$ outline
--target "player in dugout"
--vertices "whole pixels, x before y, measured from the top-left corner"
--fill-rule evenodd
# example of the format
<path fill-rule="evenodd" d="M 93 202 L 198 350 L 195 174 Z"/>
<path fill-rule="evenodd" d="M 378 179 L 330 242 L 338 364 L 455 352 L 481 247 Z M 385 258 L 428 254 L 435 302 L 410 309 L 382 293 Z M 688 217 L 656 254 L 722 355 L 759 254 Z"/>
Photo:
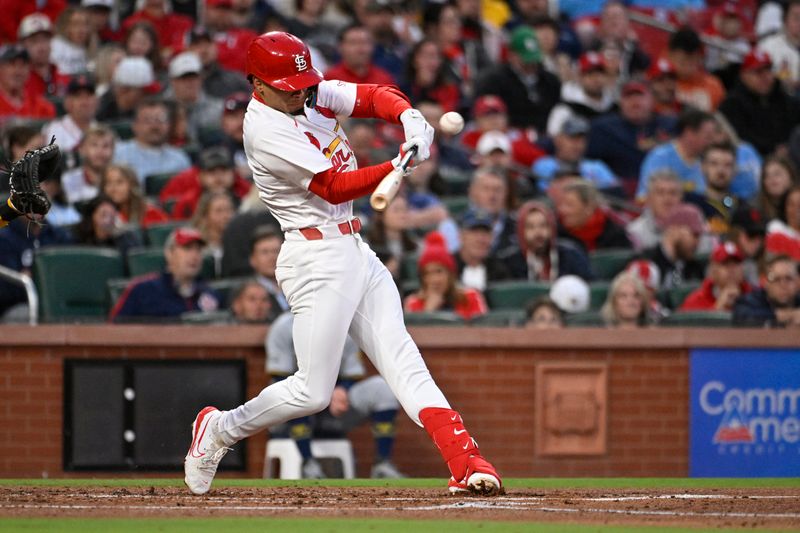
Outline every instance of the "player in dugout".
<path fill-rule="evenodd" d="M 410 418 L 429 433 L 452 474 L 447 487 L 452 492 L 494 496 L 502 492 L 501 479 L 493 466 L 483 457 L 457 411 L 453 410 L 431 375 L 417 347 L 405 327 L 400 297 L 392 276 L 359 235 L 361 222 L 353 217 L 352 200 L 373 192 L 387 174 L 403 167 L 399 161 L 413 147 L 417 164 L 429 158 L 434 131 L 418 110 L 413 109 L 407 97 L 395 87 L 326 80 L 312 65 L 308 46 L 292 34 L 270 31 L 252 41 L 246 55 L 247 74 L 254 87 L 244 120 L 244 147 L 260 197 L 286 234 L 277 264 L 276 277 L 294 315 L 293 334 L 298 372 L 265 388 L 259 395 L 235 409 L 222 411 L 210 406 L 200 411 L 192 426 L 192 442 L 185 459 L 185 483 L 194 494 L 208 493 L 219 463 L 230 446 L 269 427 L 321 411 L 329 405 L 335 386 L 348 333 L 380 372 Z M 404 126 L 405 140 L 396 159 L 360 169 L 338 117 L 377 118 Z"/>

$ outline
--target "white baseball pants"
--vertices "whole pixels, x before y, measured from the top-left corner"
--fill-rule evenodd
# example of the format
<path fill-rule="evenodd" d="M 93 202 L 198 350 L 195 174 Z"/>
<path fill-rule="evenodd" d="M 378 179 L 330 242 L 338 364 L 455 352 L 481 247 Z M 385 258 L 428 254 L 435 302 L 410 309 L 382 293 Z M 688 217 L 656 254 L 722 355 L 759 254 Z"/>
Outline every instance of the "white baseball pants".
<path fill-rule="evenodd" d="M 298 366 L 295 374 L 262 390 L 258 396 L 233 410 L 225 412 L 220 416 L 218 428 L 220 438 L 229 445 L 274 425 L 321 411 L 328 405 L 336 382 L 346 335 L 350 334 L 384 378 L 410 418 L 420 426 L 419 413 L 425 407 L 451 408 L 431 376 L 416 345 L 405 328 L 402 306 L 396 286 L 390 274 L 371 249 L 357 234 L 311 241 L 287 232 L 287 240 L 283 245 L 278 259 L 276 277 L 294 315 L 293 336 Z"/>

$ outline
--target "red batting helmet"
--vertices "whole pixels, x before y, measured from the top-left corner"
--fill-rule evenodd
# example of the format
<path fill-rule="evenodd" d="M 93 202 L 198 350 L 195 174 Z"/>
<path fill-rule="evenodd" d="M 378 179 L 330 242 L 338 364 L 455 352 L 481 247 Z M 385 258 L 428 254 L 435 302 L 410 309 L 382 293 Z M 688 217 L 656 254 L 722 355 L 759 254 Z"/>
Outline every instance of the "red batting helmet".
<path fill-rule="evenodd" d="M 288 33 L 275 31 L 262 34 L 251 42 L 248 48 L 246 58 L 246 69 L 247 75 L 257 77 L 274 88 L 285 91 L 298 91 L 319 84 L 323 79 L 322 73 L 312 66 L 309 48 L 300 39 Z"/>

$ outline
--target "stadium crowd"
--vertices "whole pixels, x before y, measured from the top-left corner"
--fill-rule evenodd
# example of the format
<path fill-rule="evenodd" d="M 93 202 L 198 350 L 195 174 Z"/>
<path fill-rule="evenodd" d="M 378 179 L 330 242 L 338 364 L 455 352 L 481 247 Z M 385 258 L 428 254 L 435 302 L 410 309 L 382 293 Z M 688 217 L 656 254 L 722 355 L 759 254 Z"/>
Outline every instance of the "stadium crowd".
<path fill-rule="evenodd" d="M 65 155 L 60 178 L 43 182 L 54 206 L 41 226 L 19 218 L 0 233 L 0 265 L 31 274 L 42 250 L 70 244 L 115 249 L 124 261 L 124 279 L 100 279 L 87 270 L 87 283 L 109 284 L 108 320 L 119 322 L 176 320 L 269 323 L 288 309 L 274 276 L 283 235 L 259 199 L 243 150 L 242 125 L 250 96 L 243 58 L 249 42 L 261 32 L 283 29 L 310 45 L 314 65 L 330 80 L 398 85 L 436 129 L 443 112 L 458 111 L 467 119 L 467 129 L 455 136 L 438 131 L 431 158 L 413 169 L 400 194 L 384 213 L 373 212 L 364 199 L 353 206 L 366 238 L 396 278 L 410 323 L 518 324 L 536 328 L 588 325 L 639 327 L 660 323 L 800 326 L 800 0 L 560 0 L 338 0 L 6 0 L 0 27 L 0 122 L 3 158 L 10 162 L 55 137 Z M 402 130 L 390 124 L 343 118 L 352 150 L 361 166 L 390 159 L 402 141 Z M 24 317 L 26 294 L 20 286 L 0 279 L 0 314 L 7 323 Z"/>

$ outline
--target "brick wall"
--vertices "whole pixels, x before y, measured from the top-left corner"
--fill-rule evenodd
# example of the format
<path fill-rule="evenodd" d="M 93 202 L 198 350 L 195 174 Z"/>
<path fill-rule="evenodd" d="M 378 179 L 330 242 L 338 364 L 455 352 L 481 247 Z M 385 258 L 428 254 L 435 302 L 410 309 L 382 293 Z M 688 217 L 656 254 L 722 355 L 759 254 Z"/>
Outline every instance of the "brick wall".
<path fill-rule="evenodd" d="M 424 328 L 411 331 L 425 355 L 429 368 L 454 408 L 462 412 L 468 427 L 485 453 L 505 475 L 515 477 L 544 476 L 686 476 L 688 467 L 688 347 L 695 346 L 792 346 L 791 333 L 775 332 L 768 339 L 743 330 L 654 330 L 631 332 L 572 330 L 566 338 L 562 332 L 529 333 L 523 330 Z M 105 326 L 80 326 L 0 327 L 0 336 L 7 340 L 0 350 L 0 477 L 36 477 L 87 476 L 87 472 L 63 473 L 62 466 L 63 358 L 246 359 L 249 396 L 255 396 L 266 384 L 263 347 L 264 329 L 255 327 L 153 327 Z M 535 368 L 540 362 L 605 362 L 608 366 L 608 451 L 603 456 L 555 458 L 535 456 Z M 445 467 L 424 431 L 401 415 L 395 456 L 398 466 L 411 476 L 448 476 Z M 353 432 L 360 476 L 367 475 L 373 452 L 368 427 Z M 261 476 L 266 434 L 248 439 L 248 476 Z M 96 473 L 100 476 L 119 476 L 119 473 Z"/>

